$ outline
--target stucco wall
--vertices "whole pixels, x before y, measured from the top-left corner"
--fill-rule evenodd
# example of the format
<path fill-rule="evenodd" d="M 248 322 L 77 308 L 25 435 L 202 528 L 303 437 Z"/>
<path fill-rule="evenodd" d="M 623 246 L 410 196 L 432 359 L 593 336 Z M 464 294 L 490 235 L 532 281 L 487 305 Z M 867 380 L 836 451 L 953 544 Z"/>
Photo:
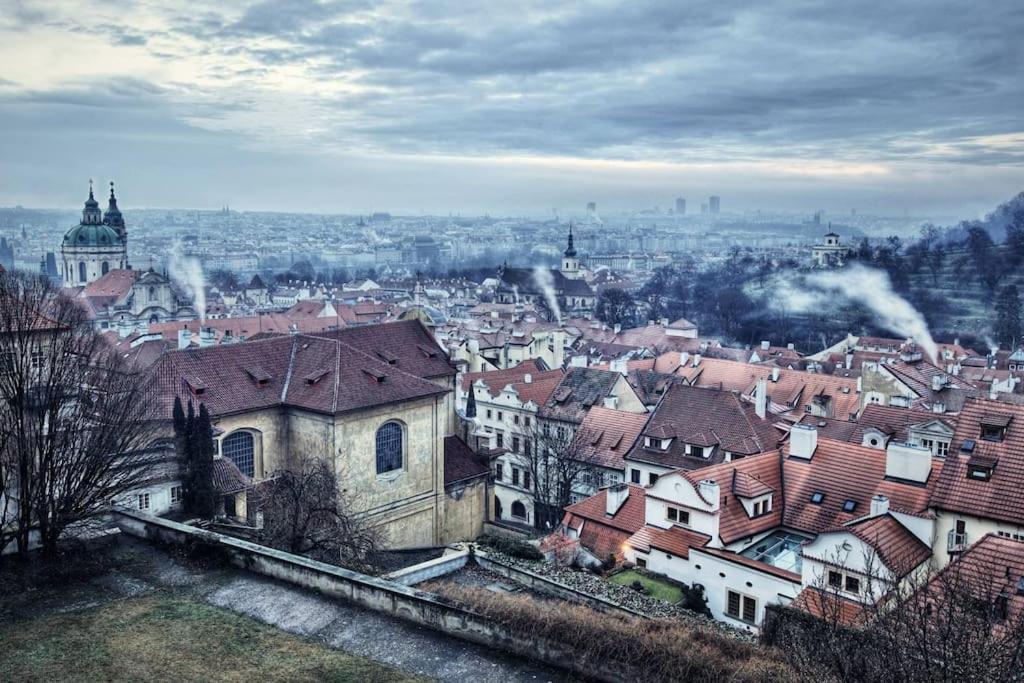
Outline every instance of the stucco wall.
<path fill-rule="evenodd" d="M 483 525 L 487 517 L 488 493 L 487 477 L 482 477 L 465 484 L 453 485 L 446 490 L 444 499 L 442 542 L 446 544 L 461 541 L 473 540 L 483 533 Z"/>

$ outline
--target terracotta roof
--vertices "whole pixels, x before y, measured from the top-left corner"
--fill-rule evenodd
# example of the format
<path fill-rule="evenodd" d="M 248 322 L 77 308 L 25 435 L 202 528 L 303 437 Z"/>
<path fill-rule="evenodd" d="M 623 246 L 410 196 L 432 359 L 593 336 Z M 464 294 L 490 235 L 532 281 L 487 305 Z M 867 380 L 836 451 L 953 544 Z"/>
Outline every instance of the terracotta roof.
<path fill-rule="evenodd" d="M 696 488 L 701 480 L 710 479 L 719 483 L 720 501 L 719 535 L 723 543 L 730 543 L 782 525 L 784 501 L 781 493 L 783 489 L 780 470 L 780 457 L 778 450 L 681 474 Z M 739 498 L 761 495 L 770 491 L 774 493 L 771 512 L 758 517 L 750 517 Z"/>
<path fill-rule="evenodd" d="M 702 358 L 697 367 L 693 367 L 692 361 L 675 371 L 694 386 L 718 388 L 740 392 L 747 396 L 752 395 L 758 379 L 767 378 L 767 390 L 774 412 L 790 412 L 802 416 L 815 397 L 828 396 L 831 415 L 840 418 L 847 418 L 858 411 L 860 398 L 856 379 L 778 368 L 778 381 L 771 381 L 773 368 L 765 366 L 712 358 Z"/>
<path fill-rule="evenodd" d="M 732 392 L 673 384 L 667 387 L 662 399 L 651 415 L 642 435 L 658 439 L 672 438 L 672 442 L 666 451 L 656 447 L 645 447 L 643 441 L 638 441 L 627 458 L 674 468 L 695 469 L 722 462 L 727 451 L 740 456 L 757 454 L 776 448 L 783 435 L 769 421 L 758 418 L 753 405 Z M 686 443 L 715 449 L 708 457 L 687 455 L 685 451 Z"/>
<path fill-rule="evenodd" d="M 245 490 L 253 486 L 250 478 L 243 474 L 232 460 L 222 457 L 214 459 L 213 464 L 212 476 L 214 488 L 220 494 L 230 494 Z"/>
<path fill-rule="evenodd" d="M 175 396 L 205 403 L 214 416 L 286 405 L 332 414 L 400 401 L 416 399 L 443 393 L 445 388 L 338 340 L 304 335 L 291 335 L 246 343 L 167 352 L 151 367 L 153 391 L 162 415 L 170 417 Z M 260 382 L 250 372 L 254 367 L 270 376 L 268 380 Z M 387 337 L 389 325 L 380 325 L 378 335 Z M 372 350 L 371 337 L 360 339 Z"/>
<path fill-rule="evenodd" d="M 1018 624 L 1024 610 L 1024 542 L 998 536 L 994 534 L 987 534 L 965 551 L 958 561 L 948 564 L 934 580 L 941 588 L 944 573 L 955 571 L 960 572 L 954 584 L 968 586 L 979 598 L 991 600 L 1000 594 L 1008 597 L 1008 617 L 1005 624 Z"/>
<path fill-rule="evenodd" d="M 1024 522 L 1024 406 L 978 398 L 972 398 L 967 400 L 959 416 L 957 428 L 939 480 L 931 501 L 934 507 L 1017 524 Z M 990 441 L 981 437 L 981 423 L 995 415 L 1011 416 L 1002 441 Z M 972 459 L 980 459 L 994 464 L 989 480 L 981 480 L 968 477 L 968 467 Z M 973 445 L 970 453 L 965 452 L 964 444 Z"/>
<path fill-rule="evenodd" d="M 549 399 L 563 377 L 562 370 L 542 370 L 535 360 L 530 360 L 508 369 L 464 374 L 460 380 L 463 392 L 468 392 L 470 386 L 479 381 L 483 381 L 492 397 L 498 396 L 505 386 L 512 384 L 522 402 L 532 401 L 539 406 L 543 406 Z M 530 375 L 530 382 L 525 381 L 527 375 Z"/>
<path fill-rule="evenodd" d="M 931 557 L 931 549 L 926 545 L 890 514 L 886 514 L 849 523 L 840 529 L 849 532 L 876 550 L 880 560 L 898 577 L 904 576 Z"/>
<path fill-rule="evenodd" d="M 931 475 L 926 486 L 885 479 L 886 454 L 883 450 L 819 437 L 816 449 L 810 461 L 789 457 L 783 461 L 784 491 L 784 524 L 795 529 L 812 533 L 819 533 L 864 515 L 869 509 L 872 496 L 883 495 L 890 500 L 890 509 L 912 513 L 921 513 L 927 509 L 930 492 L 940 478 L 943 468 L 941 459 L 933 458 Z M 814 493 L 823 493 L 822 503 L 812 503 L 811 498 Z M 842 510 L 847 500 L 854 501 L 855 506 L 852 512 Z"/>
<path fill-rule="evenodd" d="M 890 435 L 898 442 L 906 442 L 909 438 L 909 427 L 939 420 L 952 429 L 956 427 L 958 420 L 957 416 L 946 414 L 937 414 L 931 411 L 874 404 L 868 404 L 855 424 L 859 427 L 851 437 L 850 441 L 861 442 L 866 429 L 873 428 Z"/>
<path fill-rule="evenodd" d="M 606 511 L 606 501 L 607 489 L 601 489 L 594 495 L 579 502 L 566 507 L 567 519 L 571 516 L 633 534 L 645 525 L 645 488 L 630 484 L 628 496 L 615 515 L 609 516 Z"/>
<path fill-rule="evenodd" d="M 480 457 L 458 436 L 447 436 L 444 440 L 444 466 L 445 486 L 471 479 L 487 475 L 491 472 L 486 462 Z"/>
<path fill-rule="evenodd" d="M 636 414 L 595 406 L 588 411 L 574 437 L 574 445 L 571 450 L 579 460 L 622 471 L 624 467 L 624 456 L 631 448 L 649 418 L 647 413 Z"/>
<path fill-rule="evenodd" d="M 645 526 L 629 538 L 628 542 L 631 547 L 642 552 L 648 552 L 652 549 L 661 550 L 677 557 L 688 559 L 691 548 L 698 548 L 706 546 L 711 540 L 710 536 L 679 527 L 673 527 L 669 529 L 662 529 L 652 526 Z"/>
<path fill-rule="evenodd" d="M 828 592 L 816 587 L 805 587 L 788 607 L 806 612 L 830 623 L 836 623 L 848 626 L 853 626 L 863 623 L 868 614 L 862 604 Z"/>
<path fill-rule="evenodd" d="M 109 271 L 96 280 L 86 285 L 81 292 L 81 296 L 89 298 L 109 298 L 115 300 L 123 299 L 131 291 L 136 279 L 136 271 L 125 269 L 115 269 Z"/>
<path fill-rule="evenodd" d="M 409 320 L 353 327 L 314 334 L 316 336 L 334 339 L 361 350 L 370 355 L 382 351 L 396 358 L 394 366 L 406 372 L 425 378 L 453 377 L 457 372 L 448 359 L 447 353 L 439 346 L 433 336 L 419 320 Z"/>

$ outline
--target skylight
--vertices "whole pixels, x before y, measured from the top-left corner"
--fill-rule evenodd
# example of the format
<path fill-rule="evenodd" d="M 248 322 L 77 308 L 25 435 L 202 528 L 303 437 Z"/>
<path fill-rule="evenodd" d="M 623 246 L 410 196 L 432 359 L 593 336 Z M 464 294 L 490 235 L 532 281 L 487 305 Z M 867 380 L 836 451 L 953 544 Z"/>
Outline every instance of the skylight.
<path fill-rule="evenodd" d="M 850 499 L 846 500 L 843 506 L 843 511 L 848 513 L 852 513 L 856 509 L 857 503 L 855 500 Z"/>
<path fill-rule="evenodd" d="M 815 504 L 822 504 L 824 497 L 824 493 L 816 491 L 811 494 L 810 501 Z"/>

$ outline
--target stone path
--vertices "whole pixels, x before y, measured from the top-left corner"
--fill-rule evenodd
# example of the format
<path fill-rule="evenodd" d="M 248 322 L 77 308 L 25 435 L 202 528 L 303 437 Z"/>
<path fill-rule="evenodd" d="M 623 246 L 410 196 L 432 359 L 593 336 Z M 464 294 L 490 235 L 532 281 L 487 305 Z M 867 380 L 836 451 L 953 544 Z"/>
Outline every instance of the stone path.
<path fill-rule="evenodd" d="M 250 616 L 260 621 L 340 650 L 388 664 L 404 671 L 442 681 L 505 681 L 538 682 L 567 680 L 563 673 L 522 659 L 470 643 L 293 586 L 231 568 L 204 569 L 185 564 L 144 543 L 124 536 L 110 552 L 120 568 L 90 581 L 58 591 L 41 591 L 34 595 L 9 599 L 0 604 L 0 619 L 14 618 L 91 608 L 116 599 L 138 596 L 159 589 L 184 592 L 217 606 Z"/>

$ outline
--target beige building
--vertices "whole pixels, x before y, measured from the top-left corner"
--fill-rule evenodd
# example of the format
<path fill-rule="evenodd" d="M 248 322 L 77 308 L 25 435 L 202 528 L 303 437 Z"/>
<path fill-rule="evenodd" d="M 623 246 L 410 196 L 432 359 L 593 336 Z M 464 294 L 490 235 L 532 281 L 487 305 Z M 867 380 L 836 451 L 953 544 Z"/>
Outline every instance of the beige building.
<path fill-rule="evenodd" d="M 229 459 L 256 483 L 308 456 L 330 459 L 344 488 L 352 495 L 361 512 L 385 530 L 389 548 L 431 546 L 475 536 L 485 517 L 485 466 L 473 467 L 473 462 L 453 439 L 455 372 L 427 330 L 417 320 L 327 332 L 317 335 L 291 335 L 233 345 L 167 352 L 153 367 L 162 409 L 169 418 L 175 396 L 208 406 L 217 432 L 217 457 Z M 446 467 L 446 450 L 455 452 L 461 467 Z"/>

